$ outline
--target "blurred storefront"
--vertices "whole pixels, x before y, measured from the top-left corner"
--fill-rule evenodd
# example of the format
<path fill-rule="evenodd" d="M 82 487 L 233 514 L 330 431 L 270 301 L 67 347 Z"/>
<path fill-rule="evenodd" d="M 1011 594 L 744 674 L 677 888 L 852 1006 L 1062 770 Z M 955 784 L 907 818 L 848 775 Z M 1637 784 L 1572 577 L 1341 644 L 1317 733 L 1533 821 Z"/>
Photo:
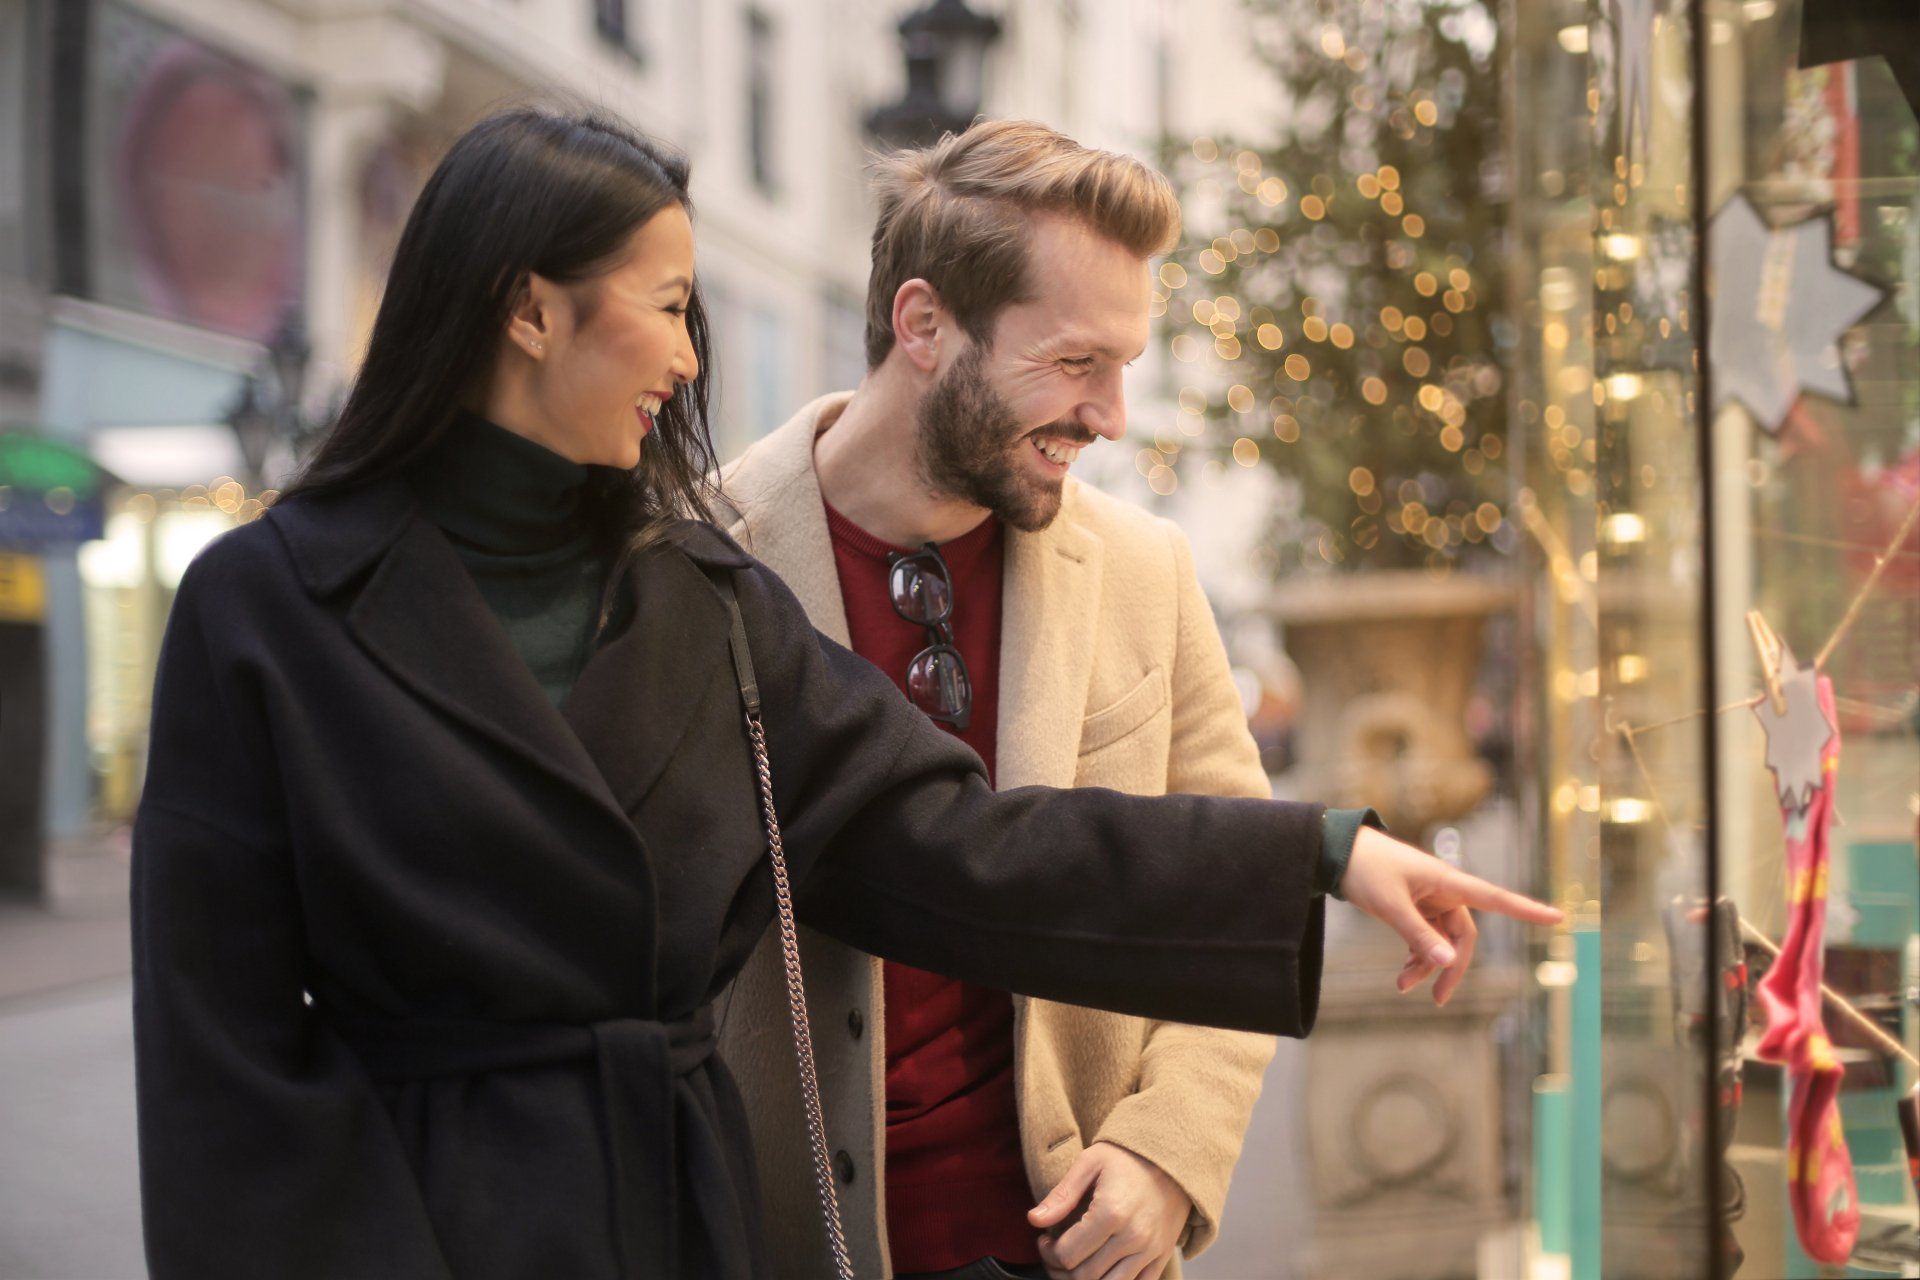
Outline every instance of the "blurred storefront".
<path fill-rule="evenodd" d="M 492 107 L 564 96 L 623 114 L 694 152 L 703 220 L 702 270 L 724 314 L 719 405 L 723 448 L 734 451 L 815 393 L 853 377 L 865 263 L 859 115 L 897 68 L 887 5 L 871 4 L 868 40 L 834 39 L 849 75 L 814 77 L 801 73 L 825 48 L 827 26 L 774 11 L 755 24 L 692 2 L 658 6 L 551 0 L 488 8 L 436 0 L 388 0 L 347 9 L 282 0 L 0 0 L 0 409 L 0 430 L 78 451 L 106 476 L 96 528 L 83 543 L 0 535 L 0 741 L 10 765 L 0 795 L 0 889 L 57 899 L 124 894 L 129 822 L 144 773 L 147 697 L 172 595 L 186 564 L 213 536 L 263 510 L 341 394 L 369 330 L 389 257 L 414 198 L 446 143 Z M 810 144 L 794 131 L 796 118 L 834 121 L 833 137 Z M 778 102 L 735 130 L 736 98 Z M 742 78 L 705 75 L 705 59 L 747 69 Z M 780 159 L 780 173 L 751 165 L 752 154 Z"/>
<path fill-rule="evenodd" d="M 8 329 L 33 326 L 30 395 L 5 421 L 14 458 L 63 451 L 100 477 L 89 528 L 77 534 L 0 521 L 15 582 L 32 582 L 30 606 L 16 603 L 4 682 L 34 714 L 15 719 L 7 738 L 14 782 L 33 777 L 39 786 L 11 785 L 3 885 L 55 898 L 117 892 L 124 879 L 124 831 L 143 768 L 145 706 L 167 601 L 186 559 L 242 513 L 245 500 L 223 501 L 248 473 L 226 418 L 267 337 L 303 307 L 307 241 L 306 112 L 299 89 L 284 76 L 134 7 L 105 1 L 78 5 L 11 4 L 7 23 L 22 38 L 12 52 L 43 109 L 21 124 L 20 236 L 29 248 L 10 280 Z M 14 484 L 12 512 L 57 502 L 44 485 Z"/>
<path fill-rule="evenodd" d="M 47 895 L 120 892 L 143 758 L 145 699 L 170 597 L 186 559 L 218 531 L 255 513 L 291 471 L 302 433 L 325 421 L 359 359 L 400 227 L 444 146 L 491 108 L 523 101 L 573 102 L 619 113 L 692 155 L 702 281 L 714 321 L 714 423 L 720 453 L 730 457 L 815 395 L 859 380 L 870 216 L 864 174 L 870 115 L 903 97 L 902 0 L 760 0 L 720 6 L 693 0 L 526 0 L 484 5 L 458 0 L 0 0 L 0 425 L 81 449 L 116 480 L 103 499 L 103 539 L 85 546 L 8 545 L 8 582 L 25 582 L 0 629 L 9 755 L 38 766 L 11 769 L 12 789 L 39 797 L 6 810 L 0 889 Z M 1238 0 L 1197 1 L 1178 22 L 1165 0 L 1136 0 L 1096 19 L 1084 6 L 1003 6 L 1002 32 L 968 89 L 986 114 L 1039 116 L 1096 144 L 1147 149 L 1161 129 L 1173 83 L 1233 98 L 1208 46 L 1238 15 Z M 1092 67 L 1157 86 L 1143 96 L 1083 93 Z"/>

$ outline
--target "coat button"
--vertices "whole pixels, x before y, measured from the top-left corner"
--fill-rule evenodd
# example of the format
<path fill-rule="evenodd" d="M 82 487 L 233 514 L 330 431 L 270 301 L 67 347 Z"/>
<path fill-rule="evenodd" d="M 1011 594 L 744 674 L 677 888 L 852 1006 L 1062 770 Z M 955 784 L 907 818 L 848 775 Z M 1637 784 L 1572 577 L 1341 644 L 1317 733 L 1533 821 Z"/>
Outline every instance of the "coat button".
<path fill-rule="evenodd" d="M 856 1008 L 849 1012 L 848 1019 L 848 1028 L 853 1039 L 857 1040 L 861 1038 L 864 1028 L 864 1021 L 861 1011 Z"/>
<path fill-rule="evenodd" d="M 843 1184 L 851 1184 L 854 1180 L 856 1172 L 854 1162 L 848 1153 L 843 1149 L 836 1152 L 834 1158 L 835 1172 Z"/>

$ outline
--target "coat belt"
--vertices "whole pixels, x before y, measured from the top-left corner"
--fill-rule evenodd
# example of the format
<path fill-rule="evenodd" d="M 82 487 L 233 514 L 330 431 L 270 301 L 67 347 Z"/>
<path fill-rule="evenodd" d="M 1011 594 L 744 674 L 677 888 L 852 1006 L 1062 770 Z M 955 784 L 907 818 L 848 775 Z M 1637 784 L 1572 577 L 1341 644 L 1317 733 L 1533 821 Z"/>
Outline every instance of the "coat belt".
<path fill-rule="evenodd" d="M 392 1083 L 479 1074 L 508 1069 L 592 1061 L 599 1076 L 606 1131 L 603 1147 L 612 1189 L 613 1236 L 621 1252 L 621 1274 L 626 1277 L 679 1276 L 678 1240 L 682 1216 L 678 1193 L 683 1161 L 693 1153 L 680 1151 L 682 1136 L 712 1142 L 710 1126 L 699 1125 L 695 1135 L 683 1135 L 675 1096 L 679 1080 L 707 1063 L 717 1045 L 712 1006 L 704 1006 L 685 1019 L 665 1021 L 621 1017 L 588 1024 L 533 1023 L 421 1017 L 382 1019 L 328 1015 L 327 1022 L 357 1054 L 375 1081 Z"/>

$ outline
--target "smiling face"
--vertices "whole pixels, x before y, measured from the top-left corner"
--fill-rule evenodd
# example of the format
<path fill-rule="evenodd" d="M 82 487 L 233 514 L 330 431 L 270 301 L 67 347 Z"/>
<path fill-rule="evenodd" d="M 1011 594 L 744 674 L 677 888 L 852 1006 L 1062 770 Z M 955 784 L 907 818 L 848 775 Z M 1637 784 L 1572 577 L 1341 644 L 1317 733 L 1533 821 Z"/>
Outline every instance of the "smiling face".
<path fill-rule="evenodd" d="M 639 464 L 642 444 L 664 402 L 700 372 L 686 322 L 694 269 L 693 229 L 685 209 L 675 203 L 661 210 L 633 234 L 625 252 L 611 270 L 579 283 L 560 285 L 535 275 L 509 321 L 509 359 L 531 358 L 515 420 L 501 423 L 576 462 L 631 470 Z"/>
<path fill-rule="evenodd" d="M 1098 438 L 1117 440 L 1125 433 L 1122 369 L 1144 350 L 1149 336 L 1150 279 L 1146 260 L 1078 223 L 1050 214 L 1035 218 L 1028 250 L 1031 300 L 1010 304 L 997 316 L 990 344 L 962 341 L 919 404 L 917 448 L 923 472 L 936 491 L 987 509 L 1018 530 L 1044 529 L 1059 511 L 1065 478 L 1080 450 Z"/>

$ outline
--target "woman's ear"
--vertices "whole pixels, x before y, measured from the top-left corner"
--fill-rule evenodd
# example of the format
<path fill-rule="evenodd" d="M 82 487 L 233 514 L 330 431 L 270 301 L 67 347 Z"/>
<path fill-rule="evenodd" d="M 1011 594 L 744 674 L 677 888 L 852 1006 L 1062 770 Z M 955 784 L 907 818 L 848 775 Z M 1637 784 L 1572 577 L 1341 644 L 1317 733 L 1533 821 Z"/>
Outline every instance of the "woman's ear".
<path fill-rule="evenodd" d="M 524 275 L 517 286 L 507 325 L 507 336 L 510 342 L 535 359 L 543 359 L 550 343 L 553 328 L 554 312 L 553 305 L 557 292 L 553 284 L 537 274 L 529 272 Z"/>
<path fill-rule="evenodd" d="M 921 372 L 931 374 L 939 368 L 941 339 L 953 322 L 930 283 L 917 277 L 903 283 L 896 292 L 891 318 L 896 348 Z"/>

